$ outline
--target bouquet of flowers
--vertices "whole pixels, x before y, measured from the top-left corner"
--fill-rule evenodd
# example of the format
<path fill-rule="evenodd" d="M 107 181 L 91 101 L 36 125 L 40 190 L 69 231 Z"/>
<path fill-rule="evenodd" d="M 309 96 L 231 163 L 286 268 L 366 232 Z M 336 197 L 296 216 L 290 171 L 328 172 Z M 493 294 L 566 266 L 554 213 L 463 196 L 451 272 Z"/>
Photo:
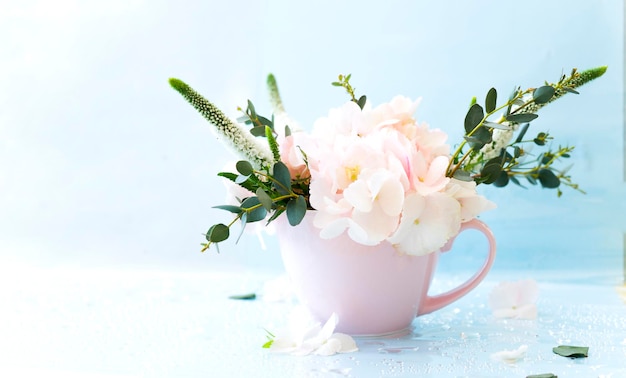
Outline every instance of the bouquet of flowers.
<path fill-rule="evenodd" d="M 580 72 L 575 69 L 555 82 L 524 90 L 518 86 L 500 105 L 497 90 L 491 87 L 482 103 L 473 98 L 464 121 L 465 137 L 451 149 L 445 132 L 418 121 L 413 116 L 420 102 L 401 96 L 374 107 L 364 95 L 358 97 L 350 81 L 352 75 L 340 75 L 332 85 L 345 89 L 351 99 L 315 122 L 310 133 L 302 130 L 288 117 L 281 100 L 275 78 L 269 74 L 268 85 L 274 111 L 271 117 L 260 116 L 250 100 L 237 122 L 231 120 L 213 104 L 179 79 L 170 79 L 170 84 L 213 125 L 218 137 L 242 157 L 236 164 L 236 172 L 218 173 L 239 188 L 236 204 L 215 206 L 234 214 L 229 224 L 215 224 L 207 231 L 203 251 L 229 238 L 231 227 L 239 221 L 242 231 L 248 223 L 264 221 L 268 224 L 284 213 L 292 226 L 298 225 L 308 211 L 314 210 L 314 223 L 322 238 L 333 238 L 346 232 L 355 242 L 365 245 L 376 245 L 385 241 L 391 243 L 401 254 L 422 255 L 436 251 L 458 232 L 461 225 L 496 205 L 476 192 L 477 184 L 487 184 L 503 187 L 510 183 L 522 186 L 526 183 L 556 190 L 559 197 L 562 193 L 561 187 L 565 186 L 582 192 L 558 163 L 569 157 L 574 147 L 555 145 L 552 136 L 545 131 L 528 136 L 529 125 L 537 118 L 538 110 L 569 93 L 576 94 L 579 87 L 604 74 L 606 66 Z M 531 155 L 528 145 L 535 145 Z"/>

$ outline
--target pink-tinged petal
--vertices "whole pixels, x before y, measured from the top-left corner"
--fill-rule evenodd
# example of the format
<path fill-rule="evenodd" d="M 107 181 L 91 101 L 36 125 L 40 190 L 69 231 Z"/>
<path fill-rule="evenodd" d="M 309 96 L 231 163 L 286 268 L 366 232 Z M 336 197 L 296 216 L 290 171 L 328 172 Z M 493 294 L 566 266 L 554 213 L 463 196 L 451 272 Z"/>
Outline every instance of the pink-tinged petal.
<path fill-rule="evenodd" d="M 391 179 L 387 179 L 382 184 L 376 196 L 377 203 L 382 208 L 386 215 L 394 217 L 399 215 L 402 210 L 404 202 L 404 189 L 402 185 L 399 181 Z"/>
<path fill-rule="evenodd" d="M 349 353 L 358 351 L 358 348 L 354 339 L 350 336 L 346 334 L 340 333 L 336 333 L 332 335 L 331 339 L 335 339 L 341 342 L 341 348 L 337 351 L 340 353 Z"/>
<path fill-rule="evenodd" d="M 371 211 L 373 198 L 368 186 L 365 180 L 357 180 L 351 184 L 345 189 L 343 193 L 344 197 L 357 211 L 367 212 Z"/>
<path fill-rule="evenodd" d="M 386 240 L 392 243 L 398 252 L 413 255 L 424 255 L 437 251 L 453 236 L 457 234 L 460 228 L 460 206 L 456 200 L 441 193 L 434 193 L 428 196 L 423 197 L 418 194 L 409 195 L 406 199 L 400 225 L 397 232 Z"/>
<path fill-rule="evenodd" d="M 330 338 L 332 339 L 329 339 L 315 350 L 315 355 L 328 356 L 333 355 L 337 353 L 341 350 L 341 343 L 339 340 Z"/>
<path fill-rule="evenodd" d="M 324 225 L 320 232 L 320 237 L 323 239 L 331 239 L 336 237 L 343 233 L 350 225 L 350 220 L 347 218 L 339 218 Z M 316 216 L 317 219 L 317 215 L 321 214 L 319 212 Z M 314 224 L 316 223 L 314 219 Z"/>
<path fill-rule="evenodd" d="M 515 363 L 524 358 L 526 355 L 528 349 L 528 345 L 521 345 L 518 349 L 512 350 L 505 350 L 494 353 L 491 356 L 492 359 L 500 361 L 507 363 Z"/>
<path fill-rule="evenodd" d="M 502 282 L 493 288 L 489 296 L 489 304 L 495 317 L 502 318 L 536 319 L 537 313 L 536 303 L 539 294 L 537 282 L 533 280 L 525 280 L 515 282 Z"/>
<path fill-rule="evenodd" d="M 338 323 L 338 318 L 337 314 L 333 312 L 327 321 L 322 328 L 319 333 L 319 337 L 320 337 L 324 340 L 328 340 L 332 335 Z"/>

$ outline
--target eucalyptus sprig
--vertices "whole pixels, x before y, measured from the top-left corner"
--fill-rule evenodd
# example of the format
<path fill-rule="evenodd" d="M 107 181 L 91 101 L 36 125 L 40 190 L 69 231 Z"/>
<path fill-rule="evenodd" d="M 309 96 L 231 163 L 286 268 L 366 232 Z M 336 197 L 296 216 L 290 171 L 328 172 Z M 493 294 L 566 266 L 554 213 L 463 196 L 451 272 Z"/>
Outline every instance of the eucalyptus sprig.
<path fill-rule="evenodd" d="M 349 81 L 351 77 L 351 74 L 346 75 L 340 74 L 337 81 L 332 82 L 331 85 L 341 87 L 343 87 L 350 96 L 351 97 L 351 101 L 356 103 L 362 110 L 366 103 L 367 99 L 365 95 L 360 96 L 357 100 L 355 93 L 355 88 L 353 88 Z"/>
<path fill-rule="evenodd" d="M 214 243 L 218 249 L 217 243 L 227 240 L 230 236 L 230 228 L 239 221 L 242 225 L 238 240 L 247 224 L 264 220 L 268 214 L 272 214 L 266 222 L 270 223 L 285 211 L 290 225 L 294 226 L 299 224 L 310 207 L 308 203 L 308 182 L 304 180 L 292 180 L 289 170 L 285 164 L 280 161 L 276 162 L 271 169 L 255 170 L 250 162 L 243 160 L 236 163 L 237 174 L 229 172 L 221 172 L 217 175 L 228 179 L 248 190 L 253 195 L 239 200 L 239 205 L 222 205 L 213 207 L 235 213 L 235 218 L 228 224 L 219 223 L 212 226 L 205 235 L 207 240 L 203 245 L 202 251 L 206 250 Z"/>
<path fill-rule="evenodd" d="M 582 192 L 564 171 L 557 170 L 554 163 L 561 159 L 568 158 L 573 147 L 559 147 L 553 151 L 549 145 L 547 151 L 537 155 L 532 162 L 528 160 L 528 148 L 522 147 L 530 143 L 539 146 L 545 146 L 547 141 L 551 139 L 546 132 L 541 132 L 531 140 L 524 140 L 529 124 L 539 116 L 535 113 L 546 105 L 568 93 L 578 94 L 577 88 L 604 74 L 608 67 L 604 66 L 580 72 L 574 68 L 569 76 L 564 75 L 555 83 L 546 83 L 542 86 L 523 90 L 517 86 L 504 104 L 497 106 L 497 92 L 495 88 L 491 88 L 485 97 L 484 107 L 477 103 L 476 98 L 472 100 L 464 122 L 465 134 L 464 139 L 457 147 L 451 158 L 446 175 L 462 180 L 499 186 L 505 186 L 510 182 L 521 185 L 518 177 L 525 177 L 531 185 L 541 184 L 543 188 L 559 188 L 561 183 L 571 187 Z M 503 110 L 504 114 L 494 121 L 489 119 Z M 519 136 L 513 141 L 513 136 L 517 131 Z M 558 189 L 556 193 L 560 196 L 562 192 Z"/>

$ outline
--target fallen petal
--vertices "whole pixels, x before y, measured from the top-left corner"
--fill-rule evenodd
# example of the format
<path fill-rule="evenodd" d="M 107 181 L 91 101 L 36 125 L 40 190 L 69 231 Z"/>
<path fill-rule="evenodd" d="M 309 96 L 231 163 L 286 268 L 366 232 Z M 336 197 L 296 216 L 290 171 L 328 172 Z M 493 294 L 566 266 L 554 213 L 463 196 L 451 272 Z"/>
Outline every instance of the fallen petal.
<path fill-rule="evenodd" d="M 528 347 L 527 345 L 521 345 L 518 349 L 514 350 L 505 350 L 494 353 L 491 356 L 492 359 L 499 360 L 506 363 L 514 363 L 525 357 Z"/>

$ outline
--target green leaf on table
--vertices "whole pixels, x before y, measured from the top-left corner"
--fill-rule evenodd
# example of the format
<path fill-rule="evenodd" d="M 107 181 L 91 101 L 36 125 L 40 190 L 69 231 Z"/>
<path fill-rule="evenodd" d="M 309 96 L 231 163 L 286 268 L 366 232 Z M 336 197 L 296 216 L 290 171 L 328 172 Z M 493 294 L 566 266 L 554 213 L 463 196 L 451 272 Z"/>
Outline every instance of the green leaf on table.
<path fill-rule="evenodd" d="M 240 300 L 252 300 L 256 299 L 256 294 L 254 293 L 247 293 L 249 294 L 233 295 L 229 296 L 229 299 Z"/>
<path fill-rule="evenodd" d="M 542 374 L 530 375 L 525 378 L 557 378 L 559 377 L 551 373 L 544 373 Z"/>
<path fill-rule="evenodd" d="M 579 358 L 588 357 L 588 351 L 589 347 L 576 346 L 560 345 L 561 346 L 554 347 L 553 350 L 554 353 L 564 357 Z"/>
<path fill-rule="evenodd" d="M 552 86 L 546 85 L 535 89 L 533 92 L 533 98 L 536 104 L 544 104 L 550 101 L 554 95 L 555 94 L 555 90 Z"/>
<path fill-rule="evenodd" d="M 496 107 L 497 99 L 497 92 L 495 88 L 490 88 L 486 96 L 485 105 L 485 109 L 487 113 L 490 113 L 494 111 Z"/>

